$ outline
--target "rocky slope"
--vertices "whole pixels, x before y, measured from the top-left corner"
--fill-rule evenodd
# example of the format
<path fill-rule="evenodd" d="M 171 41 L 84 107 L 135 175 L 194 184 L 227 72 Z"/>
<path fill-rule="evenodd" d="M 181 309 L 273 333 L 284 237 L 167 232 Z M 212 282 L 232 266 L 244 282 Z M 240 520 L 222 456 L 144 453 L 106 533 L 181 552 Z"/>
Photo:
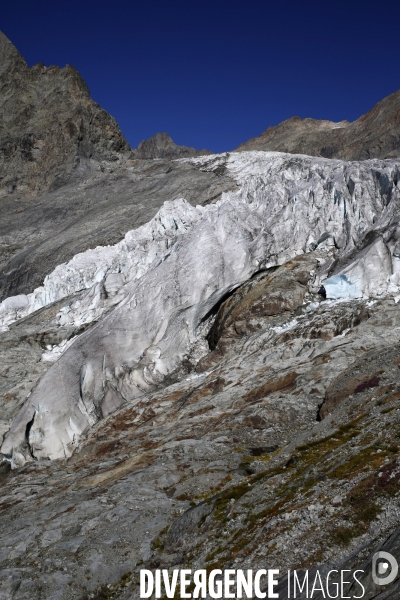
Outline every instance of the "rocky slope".
<path fill-rule="evenodd" d="M 237 151 L 259 150 L 297 153 L 346 160 L 364 160 L 372 158 L 391 158 L 400 156 L 400 90 L 382 100 L 367 113 L 352 123 L 345 121 L 336 123 L 329 121 L 295 117 L 289 119 L 276 126 L 270 127 L 259 136 L 248 141 L 238 147 Z"/>
<path fill-rule="evenodd" d="M 229 306 L 222 304 L 217 324 L 220 335 L 215 351 L 191 375 L 163 390 L 148 393 L 122 407 L 89 431 L 79 450 L 67 461 L 35 461 L 16 471 L 2 471 L 2 590 L 4 598 L 83 598 L 101 587 L 103 597 L 135 598 L 139 568 L 303 568 L 346 563 L 361 568 L 374 548 L 394 531 L 399 522 L 398 414 L 399 308 L 390 298 L 379 301 L 325 302 L 307 291 L 307 278 L 321 256 L 301 256 L 270 274 L 259 275 L 228 299 L 232 322 L 220 327 Z M 322 421 L 315 420 L 324 396 L 341 400 Z M 368 598 L 383 597 L 370 581 Z M 47 314 L 35 320 L 45 330 Z M 392 543 L 391 551 L 398 557 L 398 545 Z M 275 299 L 269 305 L 271 290 Z M 39 340 L 30 342 L 38 348 Z"/>
<path fill-rule="evenodd" d="M 57 265 L 70 259 L 77 253 L 99 245 L 114 244 L 123 239 L 126 232 L 149 221 L 164 202 L 184 195 L 189 202 L 203 204 L 214 200 L 224 191 L 235 187 L 233 180 L 200 171 L 191 165 L 172 163 L 169 158 L 197 154 L 195 150 L 174 144 L 165 133 L 141 143 L 139 150 L 130 150 L 115 120 L 91 99 L 86 84 L 73 67 L 58 68 L 39 65 L 30 68 L 11 42 L 0 31 L 0 299 L 32 291 Z M 159 157 L 167 157 L 155 163 L 138 159 Z"/>
<path fill-rule="evenodd" d="M 1 198 L 0 409 L 0 516 L 0 600 L 138 598 L 138 569 L 262 569 L 308 569 L 326 574 L 331 569 L 363 569 L 364 598 L 382 600 L 399 596 L 399 578 L 383 589 L 371 580 L 372 558 L 377 549 L 388 550 L 400 561 L 400 390 L 398 380 L 400 357 L 400 160 L 374 158 L 360 163 L 262 151 L 170 159 L 118 154 L 118 161 L 100 155 L 85 162 L 85 171 L 75 170 L 69 184 L 43 192 L 50 180 L 37 179 L 36 196 L 23 194 L 36 179 L 35 171 L 21 171 L 20 187 Z M 28 69 L 16 51 L 2 40 L 5 68 Z M 341 592 L 343 597 L 360 592 L 349 585 Z M 7 172 L 13 174 L 16 158 L 10 154 Z M 280 598 L 286 598 L 287 582 L 282 578 Z"/>

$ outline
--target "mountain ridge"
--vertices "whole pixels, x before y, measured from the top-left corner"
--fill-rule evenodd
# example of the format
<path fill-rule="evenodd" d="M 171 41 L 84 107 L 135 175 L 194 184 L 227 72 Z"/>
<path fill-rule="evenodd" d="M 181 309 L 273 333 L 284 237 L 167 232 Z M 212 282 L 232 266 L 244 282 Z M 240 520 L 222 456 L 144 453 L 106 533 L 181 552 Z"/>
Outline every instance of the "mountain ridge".
<path fill-rule="evenodd" d="M 373 158 L 394 158 L 400 156 L 400 89 L 381 100 L 369 111 L 353 122 L 346 121 L 336 122 L 306 118 L 292 117 L 280 123 L 265 130 L 261 135 L 251 139 L 237 147 L 236 151 L 260 150 L 265 151 L 277 151 L 344 160 L 365 160 Z"/>
<path fill-rule="evenodd" d="M 89 89 L 77 70 L 68 64 L 63 68 L 55 66 L 46 67 L 41 63 L 30 67 L 9 39 L 0 31 L 0 107 L 2 118 L 0 122 L 0 194 L 35 195 L 58 188 L 81 177 L 93 168 L 93 162 L 106 161 L 118 163 L 127 159 L 173 159 L 212 154 L 208 151 L 175 144 L 168 133 L 158 133 L 140 143 L 137 149 L 131 147 L 123 135 L 116 120 L 91 99 Z M 364 160 L 372 158 L 393 158 L 400 155 L 400 90 L 379 101 L 370 111 L 353 122 L 343 121 L 335 123 L 327 120 L 303 119 L 295 116 L 265 130 L 262 134 L 239 145 L 235 151 L 261 150 L 285 152 L 345 160 Z"/>

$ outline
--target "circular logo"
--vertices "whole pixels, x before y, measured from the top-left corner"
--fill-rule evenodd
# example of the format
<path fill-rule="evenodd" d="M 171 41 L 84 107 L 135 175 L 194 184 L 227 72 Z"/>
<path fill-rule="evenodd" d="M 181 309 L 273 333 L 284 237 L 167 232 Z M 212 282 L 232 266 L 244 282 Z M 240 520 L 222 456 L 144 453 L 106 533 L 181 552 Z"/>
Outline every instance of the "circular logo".
<path fill-rule="evenodd" d="M 381 551 L 374 554 L 372 561 L 372 578 L 375 584 L 383 586 L 393 582 L 397 578 L 399 567 L 397 561 L 394 556 L 387 552 Z"/>

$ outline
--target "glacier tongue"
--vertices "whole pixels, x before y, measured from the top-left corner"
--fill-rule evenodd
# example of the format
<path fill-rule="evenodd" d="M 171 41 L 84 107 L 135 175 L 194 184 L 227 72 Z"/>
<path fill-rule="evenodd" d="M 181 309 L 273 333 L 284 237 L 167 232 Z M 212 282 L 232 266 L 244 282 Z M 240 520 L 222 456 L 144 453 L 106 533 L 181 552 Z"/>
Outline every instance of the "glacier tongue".
<path fill-rule="evenodd" d="M 220 201 L 204 208 L 193 208 L 183 200 L 166 203 L 153 220 L 143 227 L 127 234 L 122 242 L 111 248 L 97 249 L 77 256 L 66 265 L 62 265 L 46 278 L 44 286 L 27 297 L 29 301 L 14 299 L 14 308 L 1 305 L 6 326 L 9 313 L 17 318 L 46 303 L 91 286 L 85 301 L 60 315 L 60 321 L 101 318 L 91 329 L 79 336 L 42 378 L 14 421 L 1 449 L 15 467 L 35 458 L 49 457 L 53 459 L 70 456 L 85 430 L 126 402 L 131 402 L 162 385 L 167 377 L 182 376 L 203 328 L 202 323 L 224 296 L 259 270 L 282 264 L 293 257 L 315 249 L 326 250 L 328 268 L 336 257 L 356 256 L 333 273 L 340 278 L 324 281 L 330 293 L 368 295 L 398 290 L 395 274 L 398 260 L 394 255 L 397 242 L 396 215 L 399 209 L 398 160 L 353 163 L 278 153 L 244 152 L 187 159 L 205 170 L 226 170 L 240 185 L 239 191 L 225 193 Z M 98 286 L 103 286 L 114 308 L 105 315 Z M 28 441 L 25 436 L 27 423 L 31 423 Z M 364 250 L 356 246 L 365 238 Z"/>

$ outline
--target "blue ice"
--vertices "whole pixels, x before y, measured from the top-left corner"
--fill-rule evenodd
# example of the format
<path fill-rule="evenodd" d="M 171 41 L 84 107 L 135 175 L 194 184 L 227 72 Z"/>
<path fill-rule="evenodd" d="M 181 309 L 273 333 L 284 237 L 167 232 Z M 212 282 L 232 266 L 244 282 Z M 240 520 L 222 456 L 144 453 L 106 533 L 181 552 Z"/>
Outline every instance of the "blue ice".
<path fill-rule="evenodd" d="M 326 292 L 326 297 L 330 299 L 351 298 L 357 298 L 362 296 L 358 286 L 355 282 L 350 281 L 346 275 L 336 275 L 329 278 L 323 282 Z"/>

